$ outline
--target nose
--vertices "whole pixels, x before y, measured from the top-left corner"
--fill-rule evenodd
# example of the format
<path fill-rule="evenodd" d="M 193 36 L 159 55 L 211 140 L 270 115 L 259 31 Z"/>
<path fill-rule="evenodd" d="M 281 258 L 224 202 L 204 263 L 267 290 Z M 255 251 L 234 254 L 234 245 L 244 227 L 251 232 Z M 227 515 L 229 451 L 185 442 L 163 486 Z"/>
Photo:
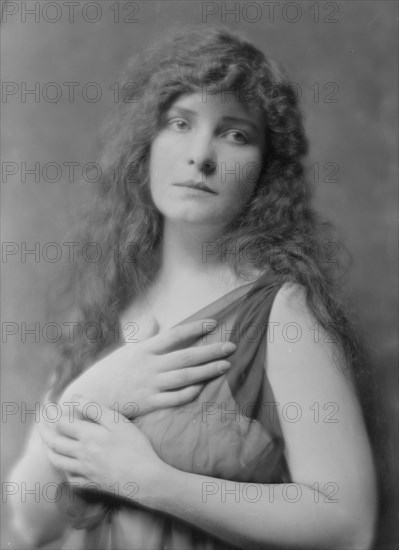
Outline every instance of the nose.
<path fill-rule="evenodd" d="M 188 156 L 188 161 L 189 165 L 195 165 L 198 170 L 206 177 L 215 173 L 217 169 L 216 155 L 212 146 L 212 142 L 211 138 L 204 135 L 198 135 L 192 144 L 192 148 Z"/>

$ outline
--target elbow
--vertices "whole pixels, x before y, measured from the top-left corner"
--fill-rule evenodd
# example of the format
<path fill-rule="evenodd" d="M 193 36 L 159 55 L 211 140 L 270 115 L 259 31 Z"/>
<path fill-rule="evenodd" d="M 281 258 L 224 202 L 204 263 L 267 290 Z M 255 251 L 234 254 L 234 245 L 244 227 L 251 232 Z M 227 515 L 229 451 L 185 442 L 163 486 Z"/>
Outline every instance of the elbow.
<path fill-rule="evenodd" d="M 18 547 L 24 550 L 39 548 L 54 541 L 59 539 L 60 537 L 55 535 L 49 530 L 45 533 L 43 529 L 38 529 L 34 526 L 28 523 L 21 518 L 16 516 L 15 515 L 11 523 L 11 530 L 18 543 Z"/>
<path fill-rule="evenodd" d="M 346 503 L 346 505 L 337 507 L 328 505 L 329 510 L 324 509 L 322 515 L 318 515 L 319 525 L 322 530 L 320 534 L 324 535 L 324 541 L 318 545 L 331 550 L 335 550 L 339 548 L 344 548 L 348 550 L 372 550 L 375 539 L 377 514 L 374 501 L 367 500 L 362 506 L 359 502 Z"/>
<path fill-rule="evenodd" d="M 376 525 L 375 518 L 371 517 L 355 515 L 353 513 L 347 514 L 343 523 L 341 533 L 342 537 L 341 542 L 343 548 L 347 548 L 351 550 L 371 550 L 375 539 Z"/>
<path fill-rule="evenodd" d="M 374 546 L 377 528 L 378 514 L 378 495 L 375 487 L 375 490 L 371 490 L 364 494 L 364 498 L 358 502 L 352 503 L 351 509 L 346 508 L 348 523 L 348 527 L 347 531 L 349 535 L 351 547 L 348 544 L 348 548 L 367 550 L 371 550 Z"/>
<path fill-rule="evenodd" d="M 359 527 L 359 525 L 352 525 L 352 529 L 351 544 L 350 548 L 362 550 L 372 550 L 375 537 L 375 529 L 373 524 L 368 526 L 363 525 Z"/>
<path fill-rule="evenodd" d="M 41 542 L 39 538 L 32 527 L 24 523 L 18 518 L 14 517 L 11 523 L 11 530 L 18 544 L 21 549 L 31 549 L 36 548 L 40 546 Z"/>
<path fill-rule="evenodd" d="M 374 535 L 374 531 L 368 528 L 362 529 L 355 528 L 346 533 L 343 538 L 343 542 L 341 547 L 346 548 L 349 550 L 372 550 L 375 536 Z"/>
<path fill-rule="evenodd" d="M 20 502 L 12 501 L 9 512 L 10 519 L 9 524 L 11 533 L 14 539 L 15 538 L 19 548 L 28 549 L 37 548 L 40 544 L 39 538 L 35 527 L 27 515 L 26 510 L 22 507 Z"/>

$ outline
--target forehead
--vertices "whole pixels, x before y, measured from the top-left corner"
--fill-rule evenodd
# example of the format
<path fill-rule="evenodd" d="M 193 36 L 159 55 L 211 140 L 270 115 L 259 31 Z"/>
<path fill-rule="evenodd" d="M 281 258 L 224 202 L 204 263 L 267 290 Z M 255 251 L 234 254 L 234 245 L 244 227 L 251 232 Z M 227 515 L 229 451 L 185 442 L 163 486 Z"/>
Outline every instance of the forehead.
<path fill-rule="evenodd" d="M 194 112 L 200 115 L 208 113 L 213 116 L 239 116 L 260 125 L 263 115 L 262 111 L 259 106 L 253 104 L 245 103 L 239 100 L 238 93 L 233 92 L 225 92 L 209 94 L 204 91 L 180 95 L 169 107 L 169 109 L 176 108 L 186 109 Z"/>

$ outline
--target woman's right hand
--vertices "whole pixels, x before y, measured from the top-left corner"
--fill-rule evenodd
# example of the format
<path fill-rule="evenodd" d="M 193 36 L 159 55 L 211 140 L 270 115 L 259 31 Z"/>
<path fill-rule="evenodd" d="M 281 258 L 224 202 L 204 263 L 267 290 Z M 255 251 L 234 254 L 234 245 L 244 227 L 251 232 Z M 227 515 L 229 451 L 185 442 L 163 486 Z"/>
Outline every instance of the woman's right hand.
<path fill-rule="evenodd" d="M 96 363 L 71 383 L 64 391 L 59 400 L 60 404 L 72 400 L 73 395 L 79 394 L 88 402 L 101 402 L 111 408 L 117 407 L 118 412 L 131 419 L 158 409 L 182 405 L 195 399 L 201 392 L 205 382 L 226 372 L 231 364 L 226 360 L 235 350 L 236 346 L 232 342 L 206 344 L 198 347 L 189 345 L 216 328 L 217 322 L 205 319 L 177 326 L 141 342 L 133 344 L 126 344 Z"/>

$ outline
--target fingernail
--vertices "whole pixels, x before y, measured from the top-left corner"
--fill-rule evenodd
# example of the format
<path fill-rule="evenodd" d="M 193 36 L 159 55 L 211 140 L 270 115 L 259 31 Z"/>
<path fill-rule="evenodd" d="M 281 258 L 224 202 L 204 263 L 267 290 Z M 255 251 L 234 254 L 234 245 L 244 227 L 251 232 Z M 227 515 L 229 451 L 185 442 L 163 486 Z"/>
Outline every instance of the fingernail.
<path fill-rule="evenodd" d="M 236 349 L 236 345 L 234 343 L 230 342 L 227 342 L 223 344 L 222 348 L 222 352 L 226 354 L 232 353 Z"/>
<path fill-rule="evenodd" d="M 225 373 L 231 367 L 231 363 L 225 362 L 223 362 L 218 364 L 218 371 L 221 373 Z"/>

